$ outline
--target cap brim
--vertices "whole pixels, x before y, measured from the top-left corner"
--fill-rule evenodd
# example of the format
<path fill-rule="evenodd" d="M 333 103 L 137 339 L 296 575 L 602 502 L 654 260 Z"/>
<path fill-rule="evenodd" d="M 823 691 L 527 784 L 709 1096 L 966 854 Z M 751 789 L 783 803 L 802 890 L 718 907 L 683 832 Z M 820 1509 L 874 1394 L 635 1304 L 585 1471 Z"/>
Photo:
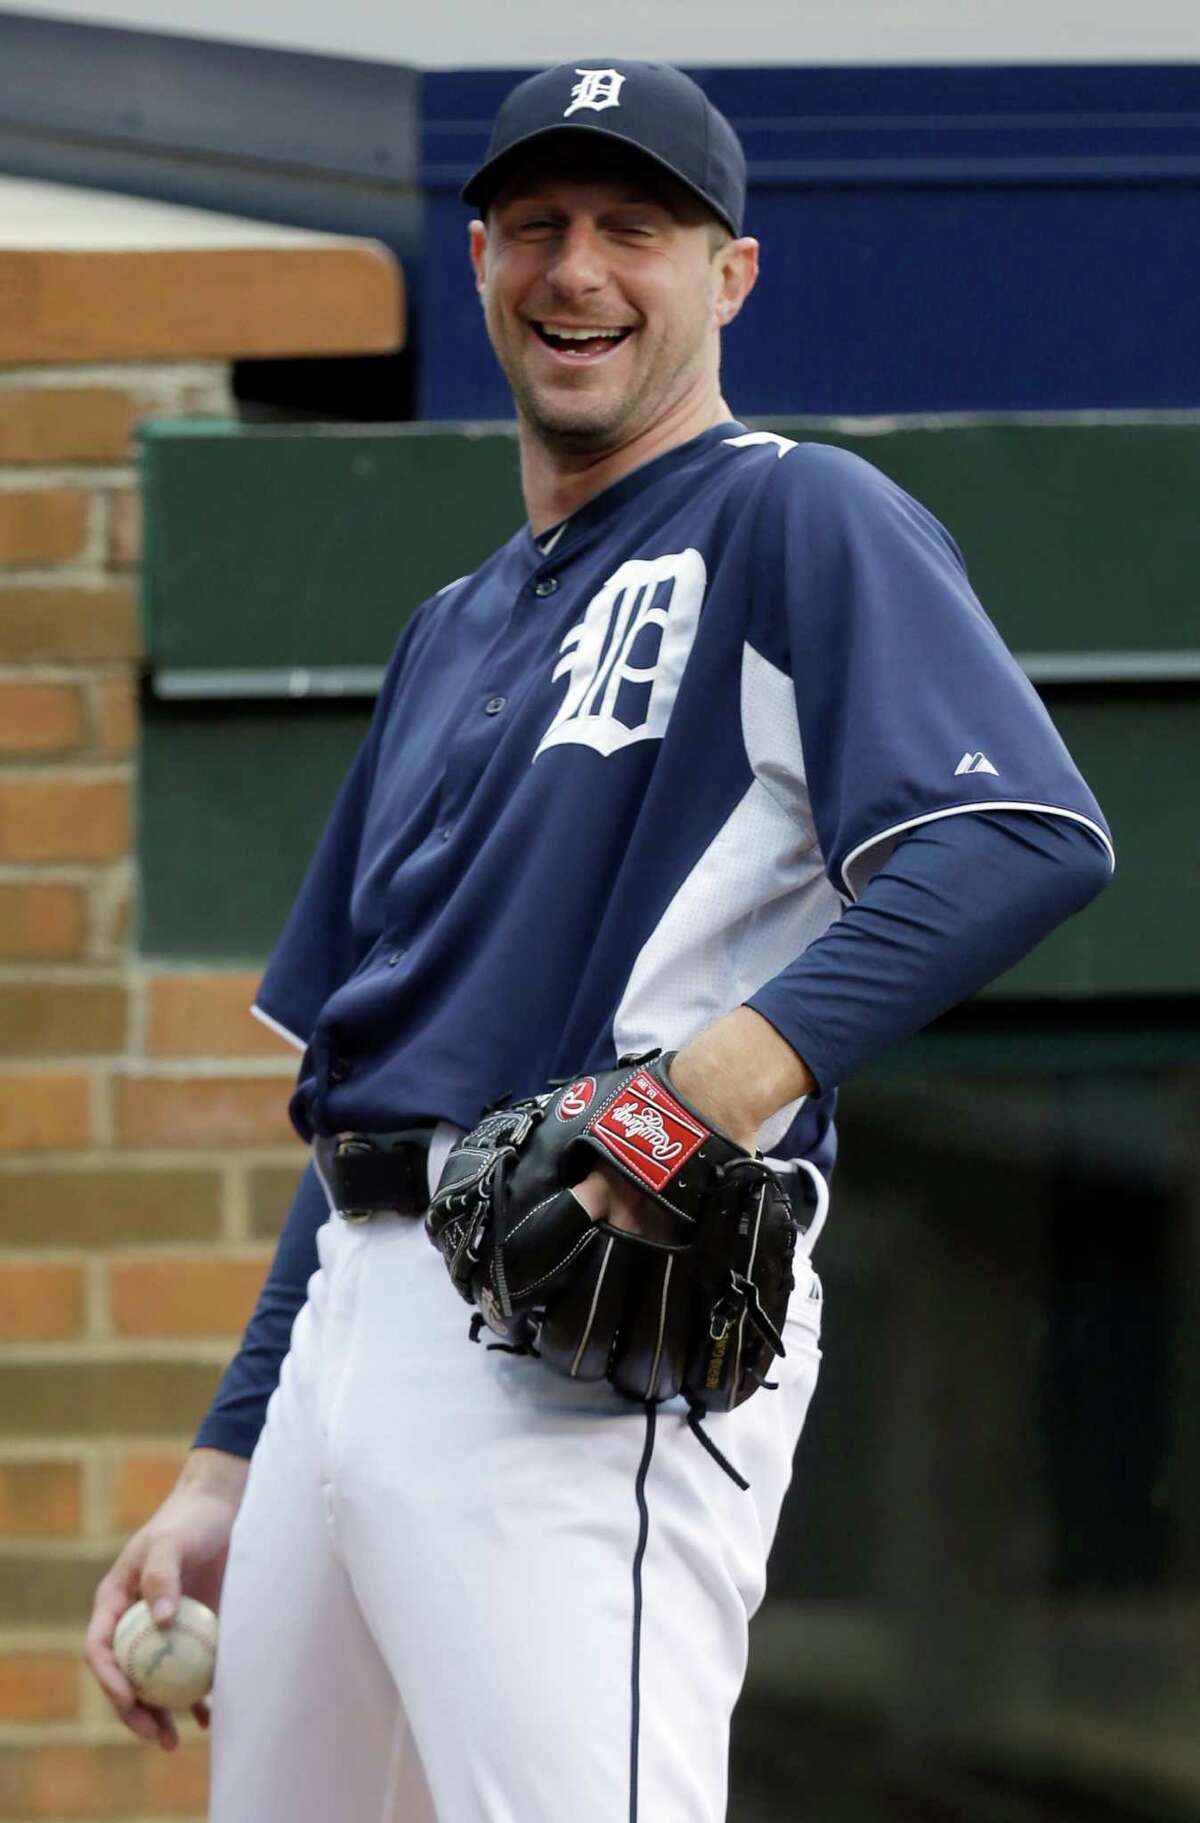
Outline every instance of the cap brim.
<path fill-rule="evenodd" d="M 528 148 L 555 137 L 591 135 L 621 146 L 670 175 L 708 208 L 737 237 L 741 231 L 715 199 L 702 190 L 671 163 L 636 140 L 612 128 L 588 122 L 557 123 L 540 128 L 514 141 L 477 170 L 459 192 L 463 202 L 485 210 L 506 179 L 506 175 Z"/>

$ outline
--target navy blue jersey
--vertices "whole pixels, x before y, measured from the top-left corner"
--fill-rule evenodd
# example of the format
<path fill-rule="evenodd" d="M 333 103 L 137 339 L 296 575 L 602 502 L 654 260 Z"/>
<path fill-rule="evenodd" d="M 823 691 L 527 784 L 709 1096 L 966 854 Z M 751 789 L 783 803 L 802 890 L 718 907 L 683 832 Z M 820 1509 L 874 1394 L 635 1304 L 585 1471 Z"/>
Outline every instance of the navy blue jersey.
<path fill-rule="evenodd" d="M 726 422 L 625 477 L 574 514 L 548 552 L 524 528 L 477 571 L 425 603 L 404 631 L 369 731 L 261 984 L 258 1010 L 306 1047 L 291 1114 L 301 1134 L 390 1129 L 427 1116 L 469 1125 L 497 1094 L 535 1092 L 551 1077 L 611 1067 L 620 1054 L 678 1045 L 741 1002 L 785 1006 L 790 968 L 858 895 L 904 834 L 930 821 L 988 808 L 1031 810 L 1082 824 L 1112 853 L 1103 817 L 1038 700 L 972 593 L 956 546 L 934 518 L 868 464 L 826 446 L 795 444 Z M 832 1094 L 783 1110 L 759 1136 L 765 1150 L 829 1165 Z"/>

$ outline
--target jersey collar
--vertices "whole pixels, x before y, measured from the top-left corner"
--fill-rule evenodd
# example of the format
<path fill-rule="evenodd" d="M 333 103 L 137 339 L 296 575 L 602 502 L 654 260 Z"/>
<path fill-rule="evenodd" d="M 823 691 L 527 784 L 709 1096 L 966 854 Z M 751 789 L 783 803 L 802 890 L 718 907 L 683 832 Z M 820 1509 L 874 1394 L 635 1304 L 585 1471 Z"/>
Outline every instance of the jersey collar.
<path fill-rule="evenodd" d="M 585 535 L 602 526 L 619 512 L 629 500 L 663 478 L 685 468 L 710 449 L 733 437 L 746 434 L 747 426 L 731 418 L 709 428 L 697 436 L 668 450 L 630 472 L 591 499 L 566 520 L 541 535 L 552 540 L 550 551 L 545 551 L 526 523 L 524 537 L 528 553 L 538 562 L 559 558 Z"/>

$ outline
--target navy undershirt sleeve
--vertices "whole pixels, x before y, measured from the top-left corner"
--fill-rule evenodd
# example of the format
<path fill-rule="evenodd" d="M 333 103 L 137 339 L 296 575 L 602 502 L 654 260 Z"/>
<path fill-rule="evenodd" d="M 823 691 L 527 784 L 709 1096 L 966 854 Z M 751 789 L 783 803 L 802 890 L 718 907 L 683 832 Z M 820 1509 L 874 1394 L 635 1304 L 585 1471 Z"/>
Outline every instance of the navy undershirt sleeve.
<path fill-rule="evenodd" d="M 993 810 L 940 818 L 907 833 L 844 915 L 746 1003 L 769 1020 L 803 1060 L 825 1093 L 1009 969 L 1063 921 L 1088 903 L 1110 879 L 1109 857 L 1096 836 L 1077 820 L 1027 811 Z"/>
<path fill-rule="evenodd" d="M 315 1235 L 329 1214 L 327 1199 L 311 1164 L 303 1173 L 280 1237 L 272 1266 L 238 1352 L 224 1374 L 211 1405 L 194 1440 L 194 1447 L 210 1447 L 247 1458 L 252 1454 L 288 1348 L 293 1322 L 305 1299 L 308 1281 L 319 1265 Z"/>
<path fill-rule="evenodd" d="M 1085 827 L 1069 819 L 1030 812 L 984 811 L 939 819 L 906 835 L 843 917 L 747 1002 L 774 1025 L 808 1065 L 823 1091 L 838 1085 L 856 1070 L 1001 974 L 1099 891 L 1110 875 L 1107 853 Z M 239 1352 L 227 1370 L 194 1442 L 244 1457 L 252 1453 L 289 1344 L 291 1329 L 318 1261 L 315 1237 L 329 1210 L 312 1166 L 303 1175 L 281 1235 L 275 1259 Z"/>

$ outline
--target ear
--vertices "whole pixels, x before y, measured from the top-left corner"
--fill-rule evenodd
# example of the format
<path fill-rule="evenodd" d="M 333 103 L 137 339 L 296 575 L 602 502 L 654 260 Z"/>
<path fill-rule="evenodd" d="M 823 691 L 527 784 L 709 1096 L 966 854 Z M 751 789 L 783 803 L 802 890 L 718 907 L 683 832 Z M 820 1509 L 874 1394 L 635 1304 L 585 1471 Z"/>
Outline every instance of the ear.
<path fill-rule="evenodd" d="M 477 292 L 482 293 L 486 280 L 487 229 L 483 221 L 475 219 L 470 222 L 468 229 L 470 258 L 474 272 Z"/>
<path fill-rule="evenodd" d="M 725 243 L 717 252 L 715 275 L 715 315 L 718 326 L 723 328 L 735 319 L 757 281 L 759 266 L 759 243 L 751 237 L 742 237 Z"/>

